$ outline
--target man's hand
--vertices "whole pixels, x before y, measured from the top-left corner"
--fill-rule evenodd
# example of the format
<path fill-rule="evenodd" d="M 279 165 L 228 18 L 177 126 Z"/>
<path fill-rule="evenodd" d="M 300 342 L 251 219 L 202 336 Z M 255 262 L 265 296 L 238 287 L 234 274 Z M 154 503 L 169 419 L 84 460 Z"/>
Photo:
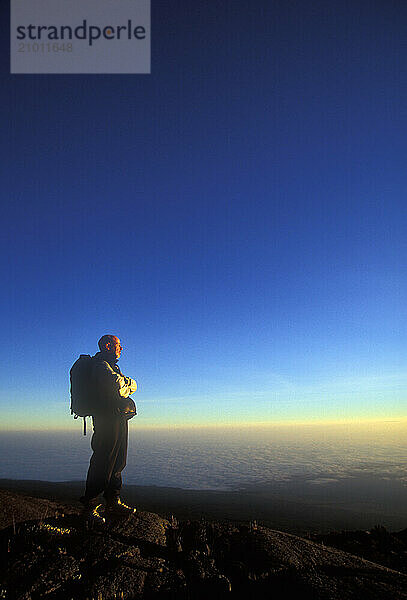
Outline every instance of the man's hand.
<path fill-rule="evenodd" d="M 133 379 L 129 377 L 125 377 L 126 383 L 126 384 L 130 389 L 131 390 L 130 393 L 134 393 L 137 389 L 137 382 Z"/>

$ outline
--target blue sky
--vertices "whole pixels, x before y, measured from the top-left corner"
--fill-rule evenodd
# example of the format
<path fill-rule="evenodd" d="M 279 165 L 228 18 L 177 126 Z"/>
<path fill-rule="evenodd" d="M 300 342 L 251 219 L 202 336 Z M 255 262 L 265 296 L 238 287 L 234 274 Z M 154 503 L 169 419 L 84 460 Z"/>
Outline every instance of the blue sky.
<path fill-rule="evenodd" d="M 120 363 L 124 372 L 138 379 L 139 426 L 391 418 L 406 417 L 406 150 L 406 7 L 399 1 L 266 2 L 152 2 L 152 74 L 136 76 L 10 76 L 6 36 L 2 39 L 0 168 L 2 172 L 1 300 L 0 397 L 3 428 L 72 427 L 68 409 L 68 369 L 80 353 L 96 353 L 98 337 L 107 332 L 119 335 L 125 348 Z M 8 15 L 3 4 L 1 18 L 7 30 Z"/>

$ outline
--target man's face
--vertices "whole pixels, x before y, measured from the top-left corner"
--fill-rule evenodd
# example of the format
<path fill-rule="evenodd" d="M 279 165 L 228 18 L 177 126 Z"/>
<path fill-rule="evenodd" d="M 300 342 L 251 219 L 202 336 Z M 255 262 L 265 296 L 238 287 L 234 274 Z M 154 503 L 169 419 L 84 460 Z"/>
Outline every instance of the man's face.
<path fill-rule="evenodd" d="M 112 341 L 105 345 L 108 351 L 108 352 L 114 355 L 117 360 L 119 358 L 121 354 L 122 348 L 119 338 L 114 338 Z"/>

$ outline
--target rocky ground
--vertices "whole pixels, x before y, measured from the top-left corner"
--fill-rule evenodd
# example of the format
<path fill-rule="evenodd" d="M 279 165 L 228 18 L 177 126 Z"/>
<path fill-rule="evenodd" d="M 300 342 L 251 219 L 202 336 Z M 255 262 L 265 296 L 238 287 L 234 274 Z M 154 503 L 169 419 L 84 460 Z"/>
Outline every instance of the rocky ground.
<path fill-rule="evenodd" d="M 279 600 L 291 593 L 304 600 L 368 600 L 407 599 L 407 537 L 404 532 L 390 534 L 381 528 L 368 532 L 345 532 L 307 539 L 261 526 L 254 522 L 237 525 L 227 522 L 187 521 L 167 520 L 154 513 L 142 512 L 125 520 L 110 522 L 105 531 L 88 531 L 84 529 L 76 506 L 0 490 L 0 598 L 15 600 L 59 599 L 88 600 L 132 599 L 183 600 L 255 598 Z M 366 560 L 360 554 L 378 559 L 387 566 Z"/>

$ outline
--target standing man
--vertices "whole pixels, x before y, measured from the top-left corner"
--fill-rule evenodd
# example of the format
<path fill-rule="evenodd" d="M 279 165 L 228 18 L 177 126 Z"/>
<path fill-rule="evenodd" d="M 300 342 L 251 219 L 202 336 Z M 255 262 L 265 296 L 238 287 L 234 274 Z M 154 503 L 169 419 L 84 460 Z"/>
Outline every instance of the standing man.
<path fill-rule="evenodd" d="M 104 519 L 99 512 L 101 505 L 97 497 L 103 492 L 106 503 L 105 516 L 127 516 L 135 513 L 136 509 L 128 506 L 120 501 L 120 492 L 122 485 L 121 473 L 126 464 L 128 440 L 128 420 L 136 414 L 135 402 L 128 396 L 137 390 L 137 384 L 135 380 L 123 375 L 117 363 L 123 349 L 119 339 L 113 335 L 105 335 L 97 342 L 100 350 L 92 359 L 91 378 L 92 389 L 96 407 L 92 417 L 94 431 L 91 442 L 93 452 L 88 470 L 85 493 L 81 500 L 84 505 L 83 515 L 86 520 L 95 522 L 104 523 Z"/>

